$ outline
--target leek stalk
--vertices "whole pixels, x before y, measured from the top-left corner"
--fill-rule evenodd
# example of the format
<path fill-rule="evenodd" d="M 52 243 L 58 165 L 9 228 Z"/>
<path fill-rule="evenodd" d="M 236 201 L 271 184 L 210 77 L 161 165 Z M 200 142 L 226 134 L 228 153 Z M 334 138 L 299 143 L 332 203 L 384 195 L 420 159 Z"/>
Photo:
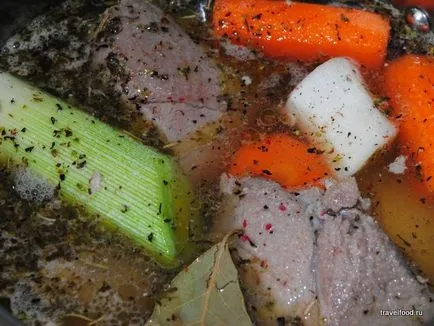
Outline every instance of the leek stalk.
<path fill-rule="evenodd" d="M 171 267 L 180 262 L 180 255 L 188 246 L 190 230 L 198 212 L 194 196 L 188 182 L 172 158 L 142 144 L 127 134 L 112 127 L 61 100 L 46 93 L 7 73 L 0 73 L 0 164 L 7 166 L 13 170 L 24 168 L 33 175 L 44 178 L 52 187 L 57 187 L 60 198 L 86 211 L 89 216 L 94 216 L 143 247 L 147 253 L 163 265 Z"/>

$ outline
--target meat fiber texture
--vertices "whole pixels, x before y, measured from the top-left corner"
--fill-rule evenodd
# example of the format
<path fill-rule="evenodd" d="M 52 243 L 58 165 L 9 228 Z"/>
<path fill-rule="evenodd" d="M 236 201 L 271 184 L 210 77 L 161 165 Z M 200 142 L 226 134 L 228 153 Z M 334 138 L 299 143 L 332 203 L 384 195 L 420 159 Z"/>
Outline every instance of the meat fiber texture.
<path fill-rule="evenodd" d="M 106 67 L 108 74 L 113 81 L 113 76 L 117 76 L 115 81 L 117 89 L 122 91 L 123 102 L 133 105 L 143 114 L 145 118 L 152 121 L 169 142 L 177 141 L 208 123 L 217 120 L 225 109 L 225 104 L 219 101 L 220 90 L 218 69 L 202 48 L 193 41 L 175 22 L 172 18 L 164 14 L 162 10 L 147 2 L 136 0 L 123 0 L 120 4 L 107 10 L 102 22 L 97 44 L 94 52 L 93 65 L 98 68 Z"/>
<path fill-rule="evenodd" d="M 434 318 L 434 304 L 429 290 L 424 284 L 420 284 L 410 270 L 408 264 L 371 216 L 366 213 L 367 201 L 361 198 L 356 182 L 352 177 L 338 183 L 326 182 L 326 191 L 315 188 L 294 192 L 283 190 L 278 184 L 266 180 L 247 177 L 239 180 L 225 175 L 221 180 L 221 188 L 225 198 L 225 205 L 232 207 L 224 219 L 218 222 L 227 229 L 240 229 L 245 232 L 237 241 L 235 246 L 242 261 L 243 273 L 250 305 L 257 314 L 260 324 L 275 325 L 276 321 L 302 322 L 307 325 L 314 325 L 326 321 L 327 325 L 418 325 Z M 402 316 L 388 317 L 382 316 L 380 310 L 400 310 L 422 310 L 423 316 Z"/>

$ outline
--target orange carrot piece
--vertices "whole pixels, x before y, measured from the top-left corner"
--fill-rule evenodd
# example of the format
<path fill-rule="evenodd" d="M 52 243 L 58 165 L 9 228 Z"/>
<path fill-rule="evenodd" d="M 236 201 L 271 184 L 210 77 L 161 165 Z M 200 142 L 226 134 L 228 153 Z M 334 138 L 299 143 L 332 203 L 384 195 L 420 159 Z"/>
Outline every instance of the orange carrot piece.
<path fill-rule="evenodd" d="M 276 181 L 286 188 L 302 186 L 308 184 L 315 184 L 320 179 L 328 174 L 328 169 L 322 155 L 318 154 L 315 149 L 292 137 L 284 134 L 269 135 L 265 140 L 246 144 L 241 147 L 236 153 L 229 169 L 229 173 L 235 176 L 242 176 L 246 175 L 257 176 L 261 176 Z"/>
<path fill-rule="evenodd" d="M 399 6 L 407 7 L 416 6 L 421 7 L 428 10 L 433 10 L 434 8 L 434 1 L 432 0 L 395 0 L 394 3 L 395 4 Z"/>
<path fill-rule="evenodd" d="M 265 55 L 283 59 L 308 61 L 325 60 L 331 57 L 342 56 L 349 56 L 368 68 L 378 68 L 382 66 L 386 53 L 389 36 L 390 26 L 388 20 L 377 14 L 360 10 L 305 3 L 293 3 L 289 4 L 285 1 L 263 0 L 216 0 L 213 13 L 213 28 L 218 36 L 227 37 L 234 43 L 261 50 Z"/>
<path fill-rule="evenodd" d="M 429 192 L 434 192 L 434 59 L 428 57 L 411 55 L 407 55 L 398 59 L 393 62 L 385 69 L 384 78 L 385 93 L 390 99 L 390 104 L 393 109 L 393 116 L 395 116 L 400 128 L 399 137 L 403 151 L 409 155 L 413 162 L 419 165 L 418 171 L 421 177 L 421 181 Z"/>

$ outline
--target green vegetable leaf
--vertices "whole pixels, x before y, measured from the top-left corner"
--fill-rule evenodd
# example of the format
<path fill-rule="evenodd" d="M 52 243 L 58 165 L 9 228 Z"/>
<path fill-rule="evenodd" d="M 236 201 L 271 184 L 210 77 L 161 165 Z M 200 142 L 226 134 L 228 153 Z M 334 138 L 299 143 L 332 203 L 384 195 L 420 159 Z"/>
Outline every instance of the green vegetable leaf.
<path fill-rule="evenodd" d="M 214 246 L 198 258 L 189 266 L 181 271 L 173 280 L 163 299 L 157 304 L 151 317 L 147 322 L 146 326 L 169 325 L 199 325 L 203 326 L 224 325 L 234 325 L 238 326 L 253 325 L 246 310 L 243 296 L 239 286 L 237 269 L 235 267 L 228 249 L 228 240 L 232 234 L 228 234 L 222 241 Z"/>

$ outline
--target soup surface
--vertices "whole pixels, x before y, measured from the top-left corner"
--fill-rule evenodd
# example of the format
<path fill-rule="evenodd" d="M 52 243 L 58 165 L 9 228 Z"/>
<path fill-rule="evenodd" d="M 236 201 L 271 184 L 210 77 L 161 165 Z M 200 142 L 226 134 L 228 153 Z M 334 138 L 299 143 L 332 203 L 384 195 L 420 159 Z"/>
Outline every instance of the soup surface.
<path fill-rule="evenodd" d="M 113 86 L 121 73 L 107 76 L 104 64 L 112 72 L 128 62 L 92 62 L 91 55 L 97 43 L 104 52 L 109 33 L 123 32 L 115 20 L 109 20 L 111 2 L 70 0 L 55 6 L 44 12 L 5 43 L 0 54 L 1 68 L 17 75 L 83 109 L 106 123 L 123 129 L 144 143 L 176 158 L 194 187 L 201 203 L 202 235 L 194 257 L 198 256 L 222 239 L 227 233 L 225 215 L 232 214 L 220 189 L 220 177 L 229 169 L 235 153 L 242 145 L 261 140 L 272 134 L 285 134 L 307 143 L 291 117 L 284 113 L 287 96 L 318 64 L 270 59 L 257 52 L 216 37 L 211 28 L 210 11 L 203 2 L 185 1 L 176 2 L 156 1 L 156 5 L 165 10 L 188 35 L 194 45 L 200 44 L 204 54 L 213 64 L 204 68 L 205 73 L 217 66 L 220 92 L 214 100 L 211 85 L 206 90 L 218 108 L 222 102 L 226 108 L 213 110 L 204 109 L 203 117 L 218 115 L 218 119 L 210 119 L 195 129 L 193 135 L 187 138 L 177 137 L 184 132 L 179 125 L 196 124 L 196 117 L 183 117 L 168 126 L 170 133 L 164 133 L 164 124 L 145 109 L 141 111 L 124 103 L 123 98 L 131 99 L 132 86 L 128 84 L 122 90 Z M 121 235 L 103 226 L 83 211 L 52 196 L 39 201 L 41 193 L 29 194 L 31 179 L 23 175 L 24 187 L 17 187 L 17 174 L 3 166 L 0 173 L 0 303 L 26 324 L 99 325 L 144 325 L 175 276 L 192 261 L 185 261 L 182 267 L 172 270 L 164 269 Z M 409 266 L 421 282 L 430 286 L 434 279 L 434 199 L 414 187 L 415 175 L 410 167 L 396 175 L 390 166 L 402 153 L 401 143 L 397 141 L 375 154 L 364 168 L 355 175 L 362 196 L 371 200 L 371 212 L 382 229 L 410 262 Z M 416 33 L 405 24 L 403 13 L 388 2 L 361 1 L 356 6 L 375 11 L 390 18 L 392 29 L 386 60 L 392 60 L 406 53 L 434 55 L 434 33 Z M 242 288 L 246 293 L 252 279 L 243 268 L 243 259 L 234 253 L 234 260 L 240 272 Z M 187 84 L 194 83 L 193 67 L 179 67 L 179 78 Z M 371 92 L 379 94 L 377 100 L 381 103 L 376 73 L 365 73 Z M 247 294 L 248 311 L 251 316 L 261 322 Z M 349 1 L 337 1 L 345 6 Z M 89 68 L 98 65 L 97 71 Z"/>

